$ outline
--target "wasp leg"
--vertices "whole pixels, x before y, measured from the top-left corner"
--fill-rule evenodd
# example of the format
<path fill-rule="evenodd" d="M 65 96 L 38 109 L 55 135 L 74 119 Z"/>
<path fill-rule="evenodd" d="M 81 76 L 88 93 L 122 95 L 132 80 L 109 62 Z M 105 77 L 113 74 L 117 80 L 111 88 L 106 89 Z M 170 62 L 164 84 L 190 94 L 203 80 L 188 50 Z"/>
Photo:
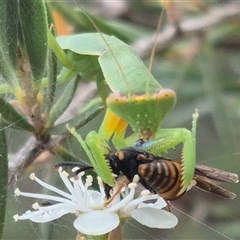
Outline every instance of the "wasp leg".
<path fill-rule="evenodd" d="M 171 208 L 172 206 L 170 201 L 166 201 L 167 206 L 167 210 L 170 212 L 171 212 Z"/>
<path fill-rule="evenodd" d="M 126 185 L 130 183 L 130 181 L 125 177 L 118 185 L 118 186 L 115 193 L 112 195 L 110 199 L 108 199 L 108 201 L 104 204 L 106 205 L 110 204 L 113 200 L 115 197 L 116 196 L 120 193 L 122 188 Z"/>
<path fill-rule="evenodd" d="M 111 197 L 110 192 L 112 189 L 112 187 L 105 183 L 103 183 L 104 187 L 104 191 L 107 199 L 108 201 Z"/>

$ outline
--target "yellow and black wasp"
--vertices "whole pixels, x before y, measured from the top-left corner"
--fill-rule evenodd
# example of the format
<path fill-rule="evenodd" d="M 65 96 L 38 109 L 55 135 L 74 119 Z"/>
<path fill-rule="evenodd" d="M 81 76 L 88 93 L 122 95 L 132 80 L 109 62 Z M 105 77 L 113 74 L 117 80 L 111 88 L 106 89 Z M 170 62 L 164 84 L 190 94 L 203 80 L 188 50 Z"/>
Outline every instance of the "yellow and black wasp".
<path fill-rule="evenodd" d="M 177 193 L 181 192 L 182 182 L 182 174 L 183 168 L 180 161 L 176 161 L 158 156 L 156 156 L 138 147 L 130 147 L 117 151 L 116 155 L 109 154 L 107 157 L 110 162 L 111 167 L 113 162 L 117 167 L 114 168 L 121 171 L 129 181 L 132 181 L 134 175 L 138 174 L 140 177 L 140 182 L 144 187 L 152 192 L 157 193 L 166 200 L 174 200 L 182 196 Z M 238 175 L 233 173 L 227 172 L 214 168 L 202 165 L 196 165 L 192 185 L 204 190 L 233 200 L 236 196 L 235 194 L 215 184 L 213 180 L 220 182 L 238 183 Z"/>
<path fill-rule="evenodd" d="M 139 181 L 142 186 L 153 193 L 158 193 L 165 201 L 178 199 L 182 194 L 177 194 L 181 192 L 182 184 L 182 176 L 183 168 L 180 161 L 176 161 L 158 156 L 156 156 L 144 150 L 140 147 L 128 147 L 118 151 L 114 154 L 110 153 L 105 156 L 112 171 L 117 177 L 123 174 L 126 178 L 126 182 L 131 182 L 136 174 L 140 177 Z M 221 182 L 238 183 L 238 175 L 233 173 L 227 172 L 214 168 L 202 165 L 196 165 L 192 185 L 208 192 L 216 194 L 233 200 L 236 196 L 235 194 L 215 184 L 214 181 Z M 93 167 L 76 163 L 72 163 L 71 166 L 78 166 L 81 168 L 74 173 L 77 174 L 82 171 L 93 169 Z M 106 198 L 111 198 L 110 193 L 111 187 L 106 184 L 105 185 Z M 60 163 L 56 166 L 69 166 L 69 162 L 67 163 Z"/>

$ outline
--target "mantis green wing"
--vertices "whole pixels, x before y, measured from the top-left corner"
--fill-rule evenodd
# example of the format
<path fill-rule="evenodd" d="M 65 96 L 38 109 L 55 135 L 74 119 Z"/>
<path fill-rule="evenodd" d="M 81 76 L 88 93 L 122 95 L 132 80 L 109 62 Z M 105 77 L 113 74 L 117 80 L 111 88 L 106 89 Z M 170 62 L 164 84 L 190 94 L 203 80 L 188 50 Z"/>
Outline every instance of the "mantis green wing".
<path fill-rule="evenodd" d="M 175 92 L 169 89 L 163 89 L 162 87 L 152 75 L 132 48 L 115 37 L 97 33 L 89 33 L 85 34 L 81 34 L 62 39 L 59 41 L 64 48 L 68 49 L 73 53 L 79 55 L 75 59 L 80 58 L 81 60 L 87 57 L 94 57 L 98 59 L 99 67 L 94 72 L 101 70 L 104 78 L 107 84 L 106 88 L 109 87 L 112 93 L 107 98 L 106 102 L 109 109 L 122 119 L 124 119 L 143 139 L 148 139 L 154 136 L 161 122 L 166 115 L 175 104 L 176 98 Z M 93 71 L 90 66 L 83 64 L 82 69 L 79 65 L 79 72 L 85 75 L 87 71 Z"/>

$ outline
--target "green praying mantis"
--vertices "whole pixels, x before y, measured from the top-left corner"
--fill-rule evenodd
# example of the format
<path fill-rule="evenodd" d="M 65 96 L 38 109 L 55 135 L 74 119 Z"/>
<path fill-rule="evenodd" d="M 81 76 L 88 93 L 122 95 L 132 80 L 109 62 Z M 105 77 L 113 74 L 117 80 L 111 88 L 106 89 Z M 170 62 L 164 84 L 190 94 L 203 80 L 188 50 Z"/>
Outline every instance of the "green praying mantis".
<path fill-rule="evenodd" d="M 117 150 L 137 144 L 137 139 L 142 139 L 141 148 L 154 154 L 160 154 L 174 147 L 179 143 L 183 143 L 182 166 L 182 186 L 180 196 L 188 188 L 192 181 L 195 167 L 195 155 L 196 141 L 195 141 L 198 112 L 193 114 L 193 124 L 192 131 L 180 128 L 172 129 L 161 129 L 161 122 L 168 113 L 174 106 L 176 101 L 176 95 L 174 91 L 169 89 L 163 89 L 131 47 L 115 37 L 106 35 L 101 33 L 87 33 L 66 37 L 58 38 L 58 42 L 61 48 L 68 52 L 68 56 L 74 63 L 75 67 L 74 71 L 78 72 L 82 77 L 87 76 L 94 80 L 96 80 L 100 95 L 107 109 L 104 119 L 98 132 L 92 131 L 88 133 L 85 139 L 78 138 L 94 168 L 103 181 L 110 186 L 114 185 L 115 180 L 106 162 L 105 155 L 109 152 L 109 148 L 108 144 L 111 138 L 113 144 Z M 132 127 L 134 134 L 125 138 L 125 132 L 128 125 Z M 73 71 L 70 67 L 69 71 Z"/>
<path fill-rule="evenodd" d="M 126 147 L 136 145 L 153 154 L 159 155 L 174 147 L 180 143 L 183 143 L 182 166 L 182 186 L 179 195 L 186 191 L 192 181 L 195 167 L 196 151 L 196 129 L 198 114 L 197 110 L 193 115 L 192 131 L 183 128 L 167 129 L 161 129 L 161 122 L 174 106 L 176 102 L 176 95 L 174 91 L 170 89 L 164 89 L 154 77 L 137 54 L 131 47 L 115 37 L 100 33 L 88 33 L 56 38 L 58 43 L 55 42 L 53 37 L 49 32 L 49 44 L 64 67 L 62 75 L 71 76 L 77 73 L 83 78 L 91 79 L 96 81 L 100 96 L 106 108 L 105 116 L 98 132 L 94 131 L 89 132 L 84 140 L 78 135 L 78 139 L 88 156 L 95 170 L 105 183 L 112 187 L 115 181 L 104 155 L 109 154 L 109 143 L 110 139 L 117 150 Z M 134 132 L 131 136 L 126 137 L 125 133 L 129 124 Z M 138 139 L 142 139 L 142 144 L 139 143 Z M 87 13 L 83 10 L 87 17 Z"/>

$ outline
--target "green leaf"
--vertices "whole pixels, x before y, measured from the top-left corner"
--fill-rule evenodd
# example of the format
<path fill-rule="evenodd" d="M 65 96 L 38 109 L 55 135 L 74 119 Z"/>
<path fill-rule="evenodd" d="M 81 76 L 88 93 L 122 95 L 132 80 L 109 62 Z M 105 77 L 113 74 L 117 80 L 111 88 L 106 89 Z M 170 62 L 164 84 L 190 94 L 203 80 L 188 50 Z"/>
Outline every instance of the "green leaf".
<path fill-rule="evenodd" d="M 15 76 L 15 72 L 17 68 L 17 46 L 18 36 L 17 32 L 18 22 L 18 5 L 16 0 L 14 1 L 0 1 L 0 40 L 1 44 L 0 49 L 0 72 L 5 81 L 7 81 L 9 85 L 15 86 L 17 83 L 17 79 Z"/>
<path fill-rule="evenodd" d="M 48 72 L 47 81 L 47 91 L 45 95 L 46 99 L 46 101 L 44 101 L 45 107 L 45 111 L 48 112 L 49 112 L 52 106 L 54 99 L 56 89 L 57 77 L 57 60 L 53 52 L 50 48 L 50 46 L 49 45 L 48 57 L 47 74 Z M 42 83 L 41 87 L 43 87 L 43 80 Z M 50 34 L 53 34 L 50 32 L 49 30 Z M 48 7 L 47 9 L 49 10 Z M 48 15 L 49 16 L 50 12 Z"/>
<path fill-rule="evenodd" d="M 66 82 L 75 77 L 79 74 L 78 73 L 64 67 L 63 67 L 60 72 L 58 76 L 57 77 L 57 84 L 61 84 Z"/>
<path fill-rule="evenodd" d="M 1 84 L 0 87 L 0 95 L 3 94 L 12 93 L 13 91 L 13 89 L 10 85 L 6 84 Z M 1 66 L 1 63 L 0 65 Z M 0 71 L 1 73 L 1 70 Z M 1 69 L 1 67 L 0 68 Z"/>
<path fill-rule="evenodd" d="M 44 103 L 44 107 L 43 109 L 47 112 L 49 112 L 53 104 L 56 89 L 57 77 L 57 71 L 58 73 L 57 64 L 57 60 L 53 52 L 50 48 L 49 43 L 48 45 L 47 65 L 47 77 L 45 83 L 46 81 L 47 90 L 45 94 L 44 95 L 45 99 Z M 50 29 L 49 30 L 50 34 L 55 35 L 55 29 L 51 27 L 54 21 L 53 16 L 50 9 L 49 5 L 46 5 L 47 14 L 48 20 L 47 18 L 48 25 Z M 45 79 L 42 79 L 41 85 L 41 89 L 45 87 L 44 80 Z"/>
<path fill-rule="evenodd" d="M 17 41 L 18 33 L 17 35 L 18 21 L 18 7 L 17 0 L 13 0 L 9 1 L 0 1 L 0 36 L 1 47 L 4 54 L 4 58 L 0 58 L 5 60 L 9 65 L 15 69 L 16 69 L 17 65 Z"/>
<path fill-rule="evenodd" d="M 11 125 L 15 126 L 20 129 L 31 132 L 34 132 L 34 130 L 33 126 L 26 121 L 13 107 L 2 98 L 0 98 L 0 112 L 4 121 L 5 121 Z"/>
<path fill-rule="evenodd" d="M 50 50 L 48 54 L 48 79 L 47 90 L 45 96 L 46 100 L 44 101 L 45 107 L 45 109 L 48 113 L 51 108 L 53 103 L 56 89 L 57 77 L 57 62 L 55 57 L 52 51 Z"/>
<path fill-rule="evenodd" d="M 92 107 L 88 110 L 84 112 L 65 122 L 53 127 L 48 129 L 46 132 L 47 134 L 54 135 L 66 133 L 67 129 L 66 130 L 66 125 L 68 125 L 75 128 L 75 129 L 79 129 L 90 121 L 103 111 L 103 108 L 99 106 L 101 105 L 97 105 L 93 107 Z"/>
<path fill-rule="evenodd" d="M 23 37 L 24 45 L 26 46 L 22 46 L 22 50 L 26 48 L 26 50 L 29 60 L 32 72 L 35 82 L 35 90 L 38 91 L 44 71 L 45 67 L 48 47 L 47 44 L 47 28 L 48 30 L 47 21 L 47 15 L 46 11 L 45 2 L 41 0 L 34 1 L 30 0 L 19 0 L 19 12 L 20 24 Z"/>
<path fill-rule="evenodd" d="M 74 95 L 77 88 L 78 79 L 76 76 L 76 78 L 70 81 L 67 86 L 65 90 L 57 101 L 54 105 L 49 114 L 48 123 L 47 121 L 47 126 L 51 126 L 66 109 L 69 105 Z"/>
<path fill-rule="evenodd" d="M 3 229 L 4 229 L 5 215 L 7 200 L 7 193 L 8 173 L 8 160 L 7 145 L 5 131 L 6 130 L 2 129 L 2 124 L 0 124 L 1 129 L 0 132 L 0 174 L 1 178 L 0 183 L 0 239 L 2 239 Z"/>
<path fill-rule="evenodd" d="M 15 72 L 12 67 L 11 64 L 10 60 L 8 60 L 8 57 L 4 54 L 4 50 L 0 45 L 0 77 L 2 76 L 5 81 L 10 85 L 13 87 L 18 85 L 18 81 L 15 75 Z M 4 85 L 5 87 L 7 86 L 5 85 Z"/>

